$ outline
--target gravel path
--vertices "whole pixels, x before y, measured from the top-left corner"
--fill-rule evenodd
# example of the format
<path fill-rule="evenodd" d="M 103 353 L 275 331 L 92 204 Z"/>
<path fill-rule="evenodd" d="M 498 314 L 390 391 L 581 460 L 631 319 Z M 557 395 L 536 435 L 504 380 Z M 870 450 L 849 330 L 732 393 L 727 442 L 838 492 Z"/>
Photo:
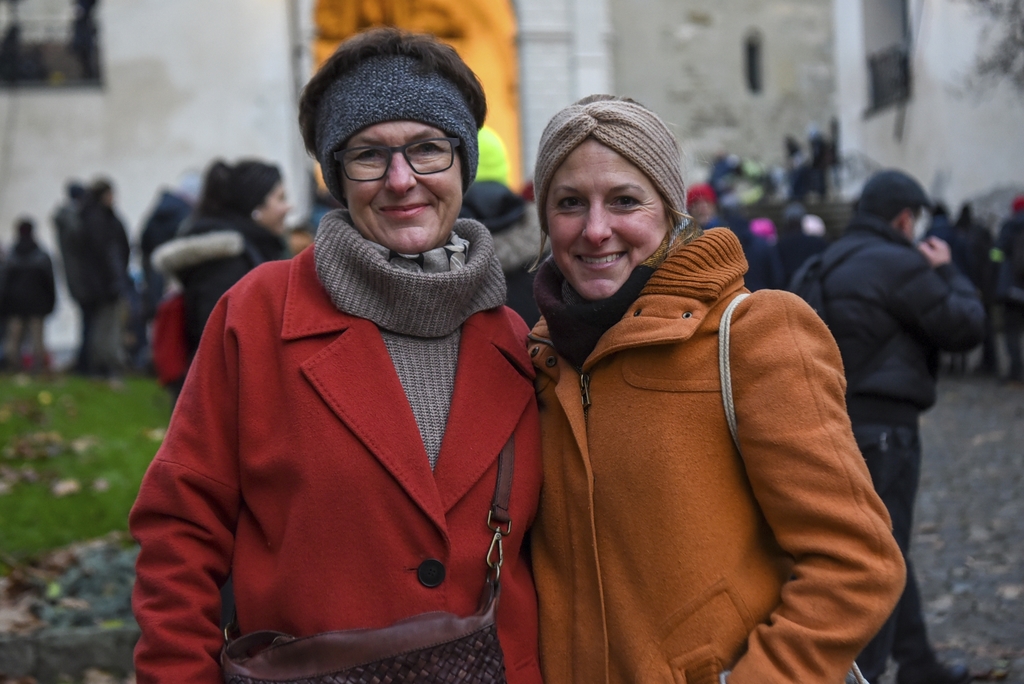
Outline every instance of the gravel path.
<path fill-rule="evenodd" d="M 1024 388 L 997 385 L 993 380 L 945 378 L 940 382 L 938 404 L 921 420 L 924 457 L 912 548 L 931 638 L 945 660 L 967 663 L 979 679 L 1024 684 Z M 879 684 L 893 682 L 891 672 Z"/>

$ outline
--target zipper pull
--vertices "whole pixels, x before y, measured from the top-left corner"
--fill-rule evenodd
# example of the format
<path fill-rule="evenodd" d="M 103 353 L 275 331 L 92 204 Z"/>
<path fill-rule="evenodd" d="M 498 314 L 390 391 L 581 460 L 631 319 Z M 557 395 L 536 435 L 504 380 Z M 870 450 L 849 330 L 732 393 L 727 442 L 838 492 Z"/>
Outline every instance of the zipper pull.
<path fill-rule="evenodd" d="M 580 373 L 580 382 L 582 403 L 585 413 L 591 405 L 590 388 L 590 377 L 588 373 Z"/>

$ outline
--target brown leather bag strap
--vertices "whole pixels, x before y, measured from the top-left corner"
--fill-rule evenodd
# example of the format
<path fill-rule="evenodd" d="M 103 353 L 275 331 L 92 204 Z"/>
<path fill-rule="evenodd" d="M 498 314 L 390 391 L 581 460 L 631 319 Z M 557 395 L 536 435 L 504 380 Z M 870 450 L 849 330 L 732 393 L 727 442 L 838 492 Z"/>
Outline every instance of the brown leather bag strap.
<path fill-rule="evenodd" d="M 510 512 L 510 499 L 512 487 L 514 468 L 514 434 L 504 446 L 498 457 L 498 472 L 495 490 L 489 520 L 491 522 L 510 526 L 511 521 Z"/>

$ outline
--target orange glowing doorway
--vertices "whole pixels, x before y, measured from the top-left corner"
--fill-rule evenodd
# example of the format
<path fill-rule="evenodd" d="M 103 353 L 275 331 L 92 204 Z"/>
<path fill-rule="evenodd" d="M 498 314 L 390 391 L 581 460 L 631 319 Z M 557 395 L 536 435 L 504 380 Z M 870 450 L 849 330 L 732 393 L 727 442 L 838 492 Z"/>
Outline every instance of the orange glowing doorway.
<path fill-rule="evenodd" d="M 317 0 L 315 11 L 317 34 L 313 47 L 314 63 L 318 65 L 332 53 L 340 41 L 364 29 L 377 26 L 393 26 L 412 31 L 431 34 L 453 46 L 477 75 L 485 90 L 488 106 L 487 124 L 497 132 L 504 142 L 509 153 L 510 177 L 515 191 L 521 187 L 522 181 L 516 22 L 511 0 Z"/>

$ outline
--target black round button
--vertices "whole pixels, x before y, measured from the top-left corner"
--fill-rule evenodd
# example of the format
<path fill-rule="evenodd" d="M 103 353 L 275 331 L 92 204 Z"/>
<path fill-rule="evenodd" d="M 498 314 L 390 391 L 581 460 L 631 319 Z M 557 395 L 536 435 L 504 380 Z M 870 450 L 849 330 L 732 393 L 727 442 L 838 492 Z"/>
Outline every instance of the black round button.
<path fill-rule="evenodd" d="M 444 581 L 446 573 L 445 567 L 439 560 L 433 559 L 428 559 L 420 564 L 417 571 L 417 576 L 419 580 L 425 587 L 434 588 L 438 586 Z"/>
<path fill-rule="evenodd" d="M 556 357 L 552 356 L 551 356 L 546 359 L 546 363 L 545 361 L 547 367 L 554 367 L 557 363 Z"/>

